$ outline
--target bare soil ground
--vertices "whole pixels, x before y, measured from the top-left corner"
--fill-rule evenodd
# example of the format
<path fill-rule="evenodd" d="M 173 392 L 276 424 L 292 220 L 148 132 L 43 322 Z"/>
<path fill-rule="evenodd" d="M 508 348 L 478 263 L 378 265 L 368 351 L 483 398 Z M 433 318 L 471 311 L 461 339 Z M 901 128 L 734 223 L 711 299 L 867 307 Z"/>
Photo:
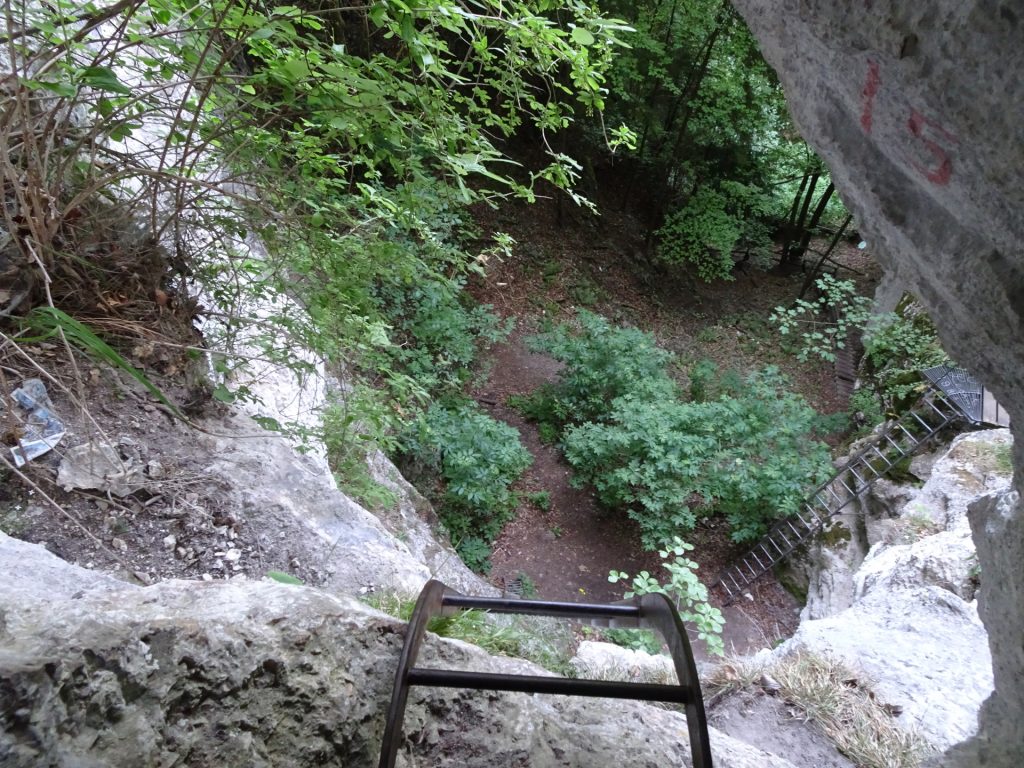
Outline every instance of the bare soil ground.
<path fill-rule="evenodd" d="M 518 428 L 535 461 L 520 483 L 519 491 L 548 491 L 552 502 L 548 511 L 524 501 L 494 547 L 492 579 L 499 586 L 517 577 L 533 584 L 539 598 L 598 602 L 622 598 L 623 586 L 607 582 L 608 570 L 624 570 L 631 574 L 645 569 L 659 576 L 660 558 L 641 549 L 637 527 L 621 512 L 601 508 L 589 488 L 573 488 L 570 469 L 557 447 L 543 444 L 534 426 L 506 404 L 509 394 L 527 394 L 558 376 L 558 362 L 528 350 L 523 339 L 549 322 L 569 320 L 578 306 L 592 309 L 614 321 L 652 331 L 662 346 L 676 353 L 683 368 L 705 357 L 715 361 L 721 370 L 734 369 L 742 374 L 768 365 L 779 365 L 818 412 L 833 413 L 846 410 L 830 365 L 799 362 L 784 349 L 767 319 L 773 308 L 794 300 L 804 276 L 779 277 L 751 267 L 736 273 L 735 280 L 706 284 L 682 270 L 669 270 L 647 262 L 634 220 L 611 210 L 599 220 L 579 214 L 561 224 L 554 204 L 541 205 L 480 214 L 485 231 L 508 231 L 518 242 L 512 258 L 489 265 L 488 277 L 472 287 L 476 296 L 504 317 L 515 316 L 519 326 L 510 340 L 493 348 L 488 379 L 474 391 L 475 398 L 494 416 Z M 767 646 L 795 631 L 800 606 L 772 577 L 765 577 L 752 589 L 753 600 L 727 608 L 726 647 L 741 653 Z M 725 524 L 707 519 L 689 536 L 702 579 L 708 584 L 745 549 L 730 542 Z M 858 279 L 866 289 L 878 274 L 870 259 L 851 245 L 840 249 L 839 260 L 866 274 Z"/>
<path fill-rule="evenodd" d="M 64 388 L 47 379 L 54 412 L 67 426 L 67 435 L 53 450 L 22 467 L 27 482 L 0 466 L 0 530 L 17 538 L 42 545 L 62 559 L 87 568 L 112 572 L 127 580 L 145 584 L 176 578 L 213 580 L 243 576 L 261 579 L 268 570 L 282 570 L 313 583 L 303 558 L 294 559 L 291 545 L 246 519 L 220 478 L 205 470 L 215 458 L 211 440 L 201 441 L 201 435 L 174 417 L 135 381 L 106 368 L 89 369 L 88 360 L 78 359 L 85 376 L 81 399 L 70 394 L 76 390 L 63 352 L 43 361 L 51 375 L 60 376 Z M 113 445 L 124 467 L 133 473 L 132 492 L 122 496 L 100 490 L 64 490 L 54 483 L 59 465 L 72 448 L 90 443 Z M 9 390 L 21 383 L 23 378 L 40 374 L 18 356 L 1 359 Z M 173 381 L 152 375 L 172 401 L 185 402 L 189 395 Z M 204 423 L 215 433 L 220 405 L 207 402 Z M 7 444 L 0 448 L 9 459 Z"/>

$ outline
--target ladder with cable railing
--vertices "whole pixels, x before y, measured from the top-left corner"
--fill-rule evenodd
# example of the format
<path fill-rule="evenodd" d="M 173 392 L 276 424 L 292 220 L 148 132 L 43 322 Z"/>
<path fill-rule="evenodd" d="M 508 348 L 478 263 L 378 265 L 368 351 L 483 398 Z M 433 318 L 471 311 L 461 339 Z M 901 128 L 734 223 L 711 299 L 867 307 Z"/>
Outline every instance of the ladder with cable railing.
<path fill-rule="evenodd" d="M 714 585 L 724 593 L 726 605 L 740 597 L 748 587 L 803 544 L 821 532 L 830 519 L 851 505 L 858 496 L 901 461 L 914 454 L 924 443 L 949 424 L 964 417 L 964 412 L 933 385 L 911 410 L 886 426 L 827 480 L 815 488 L 793 514 L 778 521 L 749 553 L 724 571 Z"/>

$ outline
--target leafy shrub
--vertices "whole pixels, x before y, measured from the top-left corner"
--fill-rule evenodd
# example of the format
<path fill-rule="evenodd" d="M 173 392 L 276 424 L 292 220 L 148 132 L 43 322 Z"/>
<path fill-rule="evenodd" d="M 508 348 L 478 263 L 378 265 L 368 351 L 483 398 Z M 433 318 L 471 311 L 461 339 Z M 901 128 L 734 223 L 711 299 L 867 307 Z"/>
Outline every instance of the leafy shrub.
<path fill-rule="evenodd" d="M 755 187 L 729 181 L 721 183 L 718 188 L 703 186 L 687 201 L 685 206 L 672 212 L 657 233 L 659 240 L 659 257 L 669 263 L 688 262 L 696 266 L 698 274 L 703 280 L 731 279 L 734 266 L 733 251 L 741 245 L 759 253 L 766 251 L 770 241 L 766 227 L 760 221 L 770 212 L 771 199 Z"/>
<path fill-rule="evenodd" d="M 542 411 L 560 424 L 600 421 L 607 419 L 613 399 L 628 394 L 648 393 L 652 397 L 673 397 L 678 389 L 666 370 L 673 360 L 672 354 L 657 347 L 653 336 L 637 329 L 614 326 L 601 316 L 585 310 L 577 312 L 578 328 L 575 332 L 566 325 L 560 325 L 549 333 L 533 337 L 527 341 L 532 349 L 545 352 L 565 364 L 557 383 L 544 393 L 551 398 Z"/>
<path fill-rule="evenodd" d="M 843 347 L 850 329 L 861 329 L 864 333 L 865 356 L 862 365 L 872 387 L 886 408 L 901 412 L 918 396 L 923 386 L 919 370 L 950 362 L 942 347 L 932 321 L 909 294 L 905 295 L 893 313 L 871 315 L 871 298 L 859 295 L 854 283 L 825 275 L 816 282 L 820 295 L 815 301 L 798 300 L 792 307 L 775 309 L 771 319 L 783 336 L 795 333 L 799 336 L 798 356 L 802 361 L 813 355 L 827 361 L 835 361 L 835 349 Z M 861 408 L 864 412 L 874 414 L 877 409 Z"/>
<path fill-rule="evenodd" d="M 770 319 L 777 327 L 781 335 L 798 334 L 799 340 L 797 355 L 800 360 L 817 357 L 828 362 L 835 362 L 835 349 L 844 347 L 849 331 L 855 328 L 863 329 L 869 321 L 872 303 L 871 299 L 858 293 L 856 285 L 851 281 L 839 280 L 829 275 L 824 275 L 815 282 L 820 296 L 814 301 L 799 299 L 790 307 L 776 307 Z"/>
<path fill-rule="evenodd" d="M 900 410 L 918 397 L 922 389 L 920 370 L 951 362 L 941 346 L 934 325 L 926 313 L 915 305 L 913 299 L 905 298 L 897 308 L 896 312 L 876 317 L 866 331 L 864 339 L 865 353 L 863 368 L 887 407 Z"/>
<path fill-rule="evenodd" d="M 706 642 L 709 651 L 720 656 L 724 654 L 724 646 L 721 636 L 721 631 L 725 621 L 721 611 L 708 603 L 708 590 L 695 574 L 698 564 L 685 555 L 695 547 L 677 537 L 673 537 L 671 543 L 659 552 L 664 568 L 670 575 L 668 583 L 662 584 L 645 570 L 633 578 L 630 589 L 624 593 L 624 598 L 654 593 L 664 594 L 673 601 L 683 621 L 693 624 L 698 629 L 698 637 Z M 629 574 L 619 571 L 610 571 L 608 582 L 615 583 L 629 579 Z"/>
<path fill-rule="evenodd" d="M 577 480 L 592 483 L 604 504 L 625 509 L 640 525 L 643 544 L 652 549 L 693 528 L 698 517 L 720 512 L 729 520 L 734 541 L 749 541 L 760 535 L 770 522 L 795 511 L 807 488 L 824 479 L 830 466 L 827 446 L 809 437 L 817 415 L 800 396 L 784 391 L 786 381 L 776 369 L 768 368 L 747 378 L 742 392 L 701 403 L 628 394 L 615 400 L 607 424 L 588 423 L 569 428 L 563 439 L 565 455 L 577 473 Z"/>
<path fill-rule="evenodd" d="M 463 290 L 464 279 L 449 279 L 427 273 L 416 275 L 412 283 L 394 281 L 380 287 L 377 292 L 381 309 L 393 328 L 394 344 L 388 348 L 388 353 L 404 373 L 412 377 L 428 391 L 455 391 L 466 383 L 480 346 L 487 346 L 507 338 L 514 325 L 514 317 L 501 321 L 487 305 L 469 306 Z"/>
<path fill-rule="evenodd" d="M 473 402 L 434 403 L 402 437 L 401 446 L 407 465 L 413 467 L 413 477 L 438 476 L 443 480 L 443 490 L 434 494 L 440 519 L 460 552 L 481 568 L 486 560 L 479 544 L 492 542 L 514 510 L 517 496 L 509 489 L 531 463 L 532 457 L 520 442 L 518 431 L 480 411 Z"/>
<path fill-rule="evenodd" d="M 364 385 L 357 385 L 343 397 L 329 403 L 322 413 L 323 440 L 329 465 L 341 490 L 369 509 L 389 508 L 397 502 L 397 495 L 391 490 L 375 482 L 371 476 L 367 462 L 370 452 L 378 448 L 385 451 L 394 447 L 394 440 L 391 436 L 394 427 L 393 416 L 380 393 Z"/>
<path fill-rule="evenodd" d="M 548 512 L 551 508 L 551 497 L 550 492 L 546 491 L 527 492 L 524 496 L 527 502 L 533 505 L 543 512 Z"/>

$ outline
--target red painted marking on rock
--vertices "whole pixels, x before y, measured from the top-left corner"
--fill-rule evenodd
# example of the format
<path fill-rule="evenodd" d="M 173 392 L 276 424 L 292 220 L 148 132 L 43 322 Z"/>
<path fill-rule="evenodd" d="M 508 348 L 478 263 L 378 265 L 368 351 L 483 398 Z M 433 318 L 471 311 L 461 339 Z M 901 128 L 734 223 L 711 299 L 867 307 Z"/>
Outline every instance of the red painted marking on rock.
<path fill-rule="evenodd" d="M 958 142 L 957 138 L 938 123 L 924 116 L 917 109 L 912 109 L 907 123 L 910 133 L 922 142 L 927 149 L 934 157 L 936 162 L 930 166 L 927 166 L 911 161 L 914 168 L 934 184 L 943 186 L 949 183 L 952 175 L 952 161 L 947 152 L 935 138 L 947 142 Z"/>
<path fill-rule="evenodd" d="M 870 134 L 872 130 L 874 101 L 881 84 L 880 69 L 878 62 L 873 60 L 869 60 L 867 77 L 862 92 L 863 106 L 860 121 L 863 129 L 865 133 Z"/>

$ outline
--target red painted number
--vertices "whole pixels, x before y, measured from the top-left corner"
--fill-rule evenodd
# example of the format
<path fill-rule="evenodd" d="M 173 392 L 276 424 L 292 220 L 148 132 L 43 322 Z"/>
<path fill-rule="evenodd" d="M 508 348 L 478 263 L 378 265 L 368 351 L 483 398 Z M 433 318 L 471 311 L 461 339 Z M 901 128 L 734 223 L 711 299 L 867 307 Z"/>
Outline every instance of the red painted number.
<path fill-rule="evenodd" d="M 915 109 L 912 109 L 908 123 L 908 128 L 912 135 L 918 139 L 932 156 L 934 160 L 926 165 L 910 160 L 913 167 L 932 183 L 939 185 L 945 185 L 949 183 L 952 173 L 952 161 L 943 147 L 938 143 L 937 139 L 949 142 L 957 142 L 956 137 L 951 134 L 934 121 L 927 118 Z"/>

